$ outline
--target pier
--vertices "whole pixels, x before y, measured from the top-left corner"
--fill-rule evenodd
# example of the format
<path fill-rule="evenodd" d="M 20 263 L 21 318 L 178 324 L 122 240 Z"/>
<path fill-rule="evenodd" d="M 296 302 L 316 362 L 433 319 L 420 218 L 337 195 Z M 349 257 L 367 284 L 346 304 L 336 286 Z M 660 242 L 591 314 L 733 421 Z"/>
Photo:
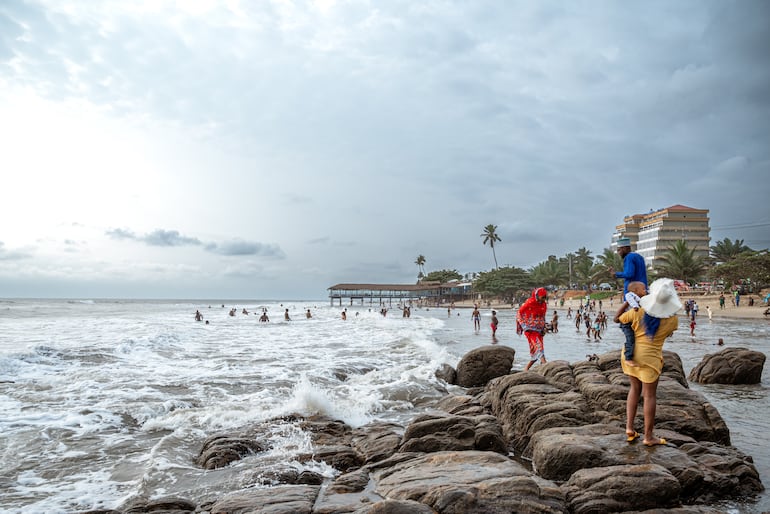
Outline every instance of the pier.
<path fill-rule="evenodd" d="M 337 300 L 341 307 L 344 300 L 352 306 L 355 300 L 359 300 L 361 305 L 365 304 L 367 300 L 370 305 L 380 305 L 386 303 L 391 306 L 394 300 L 398 303 L 416 301 L 425 302 L 429 305 L 437 305 L 450 301 L 459 301 L 469 299 L 473 296 L 471 283 L 450 282 L 445 284 L 433 283 L 407 284 L 338 284 L 328 288 L 331 306 Z"/>

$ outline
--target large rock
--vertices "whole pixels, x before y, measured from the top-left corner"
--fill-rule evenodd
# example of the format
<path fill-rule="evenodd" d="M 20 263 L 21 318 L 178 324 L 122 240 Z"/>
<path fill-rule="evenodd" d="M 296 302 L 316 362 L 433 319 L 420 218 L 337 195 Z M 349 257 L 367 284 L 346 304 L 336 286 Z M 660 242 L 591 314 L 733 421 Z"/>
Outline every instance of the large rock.
<path fill-rule="evenodd" d="M 578 427 L 553 428 L 540 431 L 531 438 L 530 446 L 533 457 L 533 469 L 542 477 L 557 481 L 570 480 L 576 474 L 591 468 L 631 465 L 656 464 L 666 469 L 679 483 L 679 499 L 688 502 L 706 502 L 721 498 L 747 496 L 762 490 L 762 484 L 750 458 L 731 446 L 722 446 L 709 442 L 698 442 L 689 437 L 664 430 L 657 431 L 669 441 L 669 445 L 646 447 L 638 440 L 631 444 L 627 443 L 624 428 L 616 426 L 598 424 Z"/>
<path fill-rule="evenodd" d="M 673 507 L 679 505 L 680 484 L 664 467 L 653 464 L 629 465 L 591 468 L 576 472 L 564 487 L 570 512 L 577 514 L 641 511 L 647 509 L 665 507 Z"/>
<path fill-rule="evenodd" d="M 250 437 L 238 434 L 216 434 L 207 438 L 204 442 L 195 462 L 205 469 L 217 469 L 226 466 L 235 461 L 239 460 L 247 454 L 263 451 L 263 444 Z"/>
<path fill-rule="evenodd" d="M 373 472 L 377 493 L 390 499 L 419 501 L 443 514 L 516 512 L 521 513 L 551 513 L 567 511 L 562 492 L 554 483 L 538 477 L 513 460 L 493 452 L 464 451 L 460 452 L 442 452 L 420 455 Z"/>
<path fill-rule="evenodd" d="M 473 416 L 433 415 L 424 415 L 417 418 L 407 426 L 399 452 L 428 452 L 474 450 L 488 450 L 506 454 L 507 447 L 497 419 L 490 415 Z"/>
<path fill-rule="evenodd" d="M 269 514 L 311 514 L 315 500 L 319 491 L 319 486 L 298 486 L 287 485 L 270 488 L 253 488 L 229 493 L 212 504 L 207 510 L 212 514 L 246 514 L 250 513 Z"/>
<path fill-rule="evenodd" d="M 403 427 L 390 423 L 372 423 L 352 430 L 352 445 L 364 463 L 379 461 L 386 459 L 396 452 L 401 442 L 403 430 Z"/>
<path fill-rule="evenodd" d="M 742 348 L 727 348 L 717 353 L 705 355 L 700 363 L 692 369 L 688 378 L 695 382 L 709 384 L 760 384 L 766 357 L 763 353 Z"/>
<path fill-rule="evenodd" d="M 462 357 L 457 366 L 457 385 L 464 387 L 474 387 L 486 385 L 490 380 L 510 373 L 516 351 L 511 347 L 500 345 L 487 345 L 470 351 Z"/>

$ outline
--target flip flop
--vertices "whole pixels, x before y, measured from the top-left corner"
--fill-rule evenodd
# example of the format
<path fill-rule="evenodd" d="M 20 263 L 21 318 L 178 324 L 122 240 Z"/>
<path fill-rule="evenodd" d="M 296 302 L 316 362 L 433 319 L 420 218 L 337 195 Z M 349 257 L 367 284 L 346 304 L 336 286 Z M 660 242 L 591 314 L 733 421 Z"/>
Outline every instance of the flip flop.
<path fill-rule="evenodd" d="M 659 441 L 655 443 L 644 442 L 643 444 L 648 447 L 651 447 L 659 445 L 666 445 L 667 443 L 667 441 L 663 438 L 659 438 Z"/>
<path fill-rule="evenodd" d="M 630 434 L 626 433 L 627 437 L 627 442 L 630 442 L 628 443 L 635 441 L 640 435 L 639 433 L 635 431 L 633 434 Z"/>

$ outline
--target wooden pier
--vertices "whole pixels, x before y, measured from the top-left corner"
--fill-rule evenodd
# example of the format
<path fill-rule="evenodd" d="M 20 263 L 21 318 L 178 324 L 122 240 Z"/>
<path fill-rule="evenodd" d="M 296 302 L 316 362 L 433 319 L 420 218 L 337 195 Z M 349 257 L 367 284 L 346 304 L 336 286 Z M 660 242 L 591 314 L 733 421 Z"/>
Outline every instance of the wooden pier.
<path fill-rule="evenodd" d="M 447 284 L 431 283 L 409 284 L 338 284 L 328 288 L 331 306 L 337 300 L 341 306 L 344 299 L 352 306 L 355 300 L 360 300 L 360 304 L 364 305 L 368 299 L 369 305 L 381 305 L 386 303 L 391 306 L 394 300 L 398 303 L 404 303 L 417 301 L 426 302 L 430 305 L 437 305 L 450 301 L 459 301 L 473 297 L 471 283 L 460 283 L 452 282 Z"/>

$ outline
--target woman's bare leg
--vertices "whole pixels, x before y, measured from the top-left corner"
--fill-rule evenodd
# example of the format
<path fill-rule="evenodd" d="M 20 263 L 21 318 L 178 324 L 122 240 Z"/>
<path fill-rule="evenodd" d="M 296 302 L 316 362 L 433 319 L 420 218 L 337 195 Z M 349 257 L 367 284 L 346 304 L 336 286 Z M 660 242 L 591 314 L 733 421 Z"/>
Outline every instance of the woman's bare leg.
<path fill-rule="evenodd" d="M 644 437 L 643 442 L 646 444 L 657 444 L 660 442 L 659 438 L 655 437 L 653 433 L 654 432 L 656 408 L 656 394 L 658 383 L 657 379 L 655 382 L 642 384 L 642 392 L 644 400 L 643 410 L 644 416 Z"/>
<path fill-rule="evenodd" d="M 629 437 L 635 433 L 634 422 L 636 415 L 639 401 L 642 390 L 642 384 L 640 380 L 633 376 L 629 376 L 630 382 L 630 387 L 627 398 L 627 412 L 626 433 Z"/>

